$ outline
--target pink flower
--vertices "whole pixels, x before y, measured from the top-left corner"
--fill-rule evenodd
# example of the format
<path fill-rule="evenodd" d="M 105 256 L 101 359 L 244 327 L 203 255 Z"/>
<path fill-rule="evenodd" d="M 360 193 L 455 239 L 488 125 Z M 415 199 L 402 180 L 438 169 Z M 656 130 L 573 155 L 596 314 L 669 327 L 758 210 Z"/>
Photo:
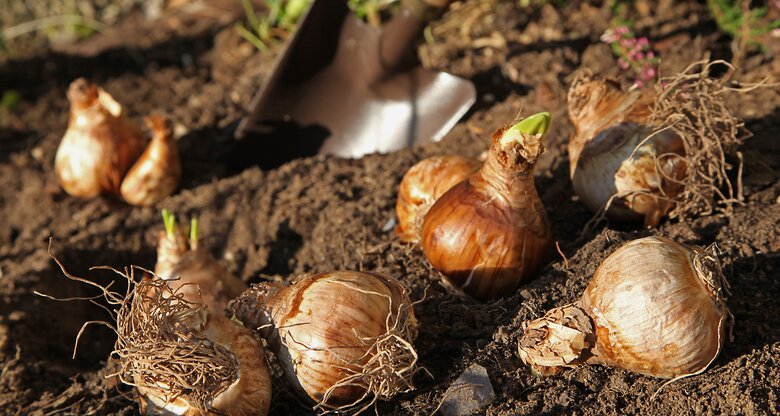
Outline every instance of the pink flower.
<path fill-rule="evenodd" d="M 658 60 L 648 37 L 644 37 L 636 38 L 626 25 L 608 29 L 600 38 L 600 40 L 611 45 L 618 59 L 617 60 L 618 67 L 623 71 L 630 71 L 632 76 L 635 78 L 634 88 L 643 88 L 653 84 L 657 75 L 657 64 Z"/>

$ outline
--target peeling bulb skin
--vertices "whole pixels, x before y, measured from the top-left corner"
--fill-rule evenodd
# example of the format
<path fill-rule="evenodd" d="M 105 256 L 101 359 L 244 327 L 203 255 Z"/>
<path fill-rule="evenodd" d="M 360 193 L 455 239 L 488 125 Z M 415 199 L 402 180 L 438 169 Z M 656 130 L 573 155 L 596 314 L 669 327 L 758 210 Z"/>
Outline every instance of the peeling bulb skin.
<path fill-rule="evenodd" d="M 552 245 L 551 231 L 545 210 L 535 188 L 532 170 L 537 158 L 544 150 L 541 140 L 549 122 L 548 115 L 536 119 L 530 126 L 543 133 L 525 134 L 514 127 L 497 131 L 487 158 L 480 170 L 442 195 L 427 213 L 423 224 L 421 245 L 428 260 L 445 278 L 448 283 L 467 294 L 481 300 L 491 299 L 511 295 L 521 282 L 529 280 L 547 261 Z"/>
<path fill-rule="evenodd" d="M 541 374 L 554 374 L 562 368 L 586 364 L 603 364 L 658 378 L 675 378 L 697 374 L 707 369 L 719 354 L 727 338 L 732 317 L 725 303 L 727 286 L 716 257 L 703 250 L 686 246 L 665 238 L 649 237 L 629 242 L 610 255 L 598 268 L 579 302 L 549 311 L 543 318 L 523 323 L 524 333 L 519 345 L 520 358 Z"/>
<path fill-rule="evenodd" d="M 413 390 L 412 378 L 416 371 L 417 355 L 412 344 L 417 335 L 417 322 L 406 289 L 396 280 L 377 273 L 346 271 L 339 271 L 313 275 L 297 276 L 289 287 L 266 283 L 253 286 L 232 303 L 234 316 L 247 327 L 257 329 L 271 344 L 287 377 L 303 396 L 318 404 L 314 407 L 324 411 L 358 412 L 369 408 L 378 399 L 386 400 L 398 393 Z"/>
<path fill-rule="evenodd" d="M 595 80 L 587 75 L 577 78 L 569 91 L 568 99 L 570 118 L 576 129 L 568 144 L 571 175 L 575 191 L 585 206 L 592 212 L 599 212 L 609 205 L 608 218 L 621 222 L 632 222 L 643 220 L 646 227 L 656 227 L 661 219 L 675 207 L 673 200 L 683 189 L 682 182 L 687 172 L 684 143 L 681 138 L 669 129 L 654 134 L 655 128 L 649 124 L 656 95 L 652 89 L 625 93 L 615 82 L 608 80 Z"/>
<path fill-rule="evenodd" d="M 122 179 L 139 154 L 143 141 L 142 134 L 125 115 L 121 105 L 114 100 L 107 92 L 83 79 L 78 79 L 70 85 L 68 92 L 71 108 L 68 128 L 58 148 L 55 160 L 55 173 L 60 184 L 68 194 L 82 198 L 90 198 L 105 193 L 118 193 Z"/>
<path fill-rule="evenodd" d="M 410 168 L 404 176 L 399 187 L 396 210 L 399 221 L 395 231 L 402 242 L 418 242 L 424 216 L 436 200 L 445 192 L 474 173 L 481 165 L 480 161 L 460 156 L 450 155 L 448 156 L 436 156 L 424 159 Z"/>
<path fill-rule="evenodd" d="M 152 139 L 144 152 L 132 167 L 123 180 L 121 187 L 121 195 L 129 204 L 144 206 L 153 205 L 169 195 L 176 189 L 181 175 L 181 165 L 176 143 L 169 120 L 159 116 L 148 116 L 146 121 L 152 132 Z"/>

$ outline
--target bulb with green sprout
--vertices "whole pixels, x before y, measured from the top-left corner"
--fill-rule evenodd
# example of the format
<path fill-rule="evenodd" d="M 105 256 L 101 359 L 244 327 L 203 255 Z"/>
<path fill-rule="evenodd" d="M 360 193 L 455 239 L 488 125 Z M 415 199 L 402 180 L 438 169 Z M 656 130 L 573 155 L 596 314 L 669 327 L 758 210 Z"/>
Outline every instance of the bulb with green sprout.
<path fill-rule="evenodd" d="M 531 278 L 547 261 L 553 243 L 547 214 L 534 186 L 533 167 L 544 150 L 542 140 L 548 129 L 551 118 L 548 111 L 531 116 L 509 127 L 496 131 L 487 158 L 481 168 L 465 180 L 454 186 L 437 200 L 425 216 L 421 237 L 421 246 L 431 265 L 442 273 L 447 283 L 477 299 L 489 299 L 511 295 L 520 283 Z"/>
<path fill-rule="evenodd" d="M 247 288 L 246 284 L 226 271 L 214 258 L 208 250 L 199 246 L 198 222 L 196 218 L 192 218 L 189 233 L 189 239 L 183 229 L 177 227 L 175 216 L 164 208 L 162 213 L 165 231 L 160 234 L 157 250 L 158 259 L 155 268 L 155 274 L 166 281 L 171 288 L 183 294 L 187 301 L 204 304 L 214 311 L 225 312 L 228 302 L 238 296 Z"/>

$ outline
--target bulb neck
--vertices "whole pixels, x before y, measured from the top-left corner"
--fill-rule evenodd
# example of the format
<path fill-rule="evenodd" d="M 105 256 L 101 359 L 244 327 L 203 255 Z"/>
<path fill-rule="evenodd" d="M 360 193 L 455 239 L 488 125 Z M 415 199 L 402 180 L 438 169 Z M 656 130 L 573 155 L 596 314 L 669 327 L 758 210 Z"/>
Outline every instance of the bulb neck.
<path fill-rule="evenodd" d="M 163 143 L 172 141 L 172 126 L 170 120 L 159 115 L 146 116 L 145 121 L 152 134 L 152 143 L 158 142 Z"/>
<path fill-rule="evenodd" d="M 86 109 L 91 107 L 98 103 L 99 90 L 97 86 L 88 82 L 85 78 L 79 78 L 71 83 L 67 92 L 67 96 L 73 108 L 77 110 Z"/>
<path fill-rule="evenodd" d="M 275 332 L 274 324 L 272 316 L 274 311 L 270 308 L 269 302 L 279 291 L 280 285 L 270 282 L 254 285 L 245 291 L 228 306 L 233 312 L 235 319 L 239 320 L 244 326 L 254 331 L 258 331 L 263 338 L 270 339 Z"/>
<path fill-rule="evenodd" d="M 182 261 L 182 257 L 188 252 L 187 241 L 178 229 L 174 229 L 173 234 L 169 234 L 165 231 L 159 231 L 157 250 L 157 260 L 155 268 L 155 274 L 161 278 L 167 280 L 177 277 L 173 275 L 174 271 Z"/>
<path fill-rule="evenodd" d="M 524 206 L 538 199 L 533 177 L 533 168 L 538 157 L 544 150 L 539 133 L 534 135 L 519 133 L 510 134 L 508 129 L 502 129 L 494 133 L 492 146 L 484 163 L 476 175 L 472 176 L 471 183 L 475 188 L 486 193 L 512 207 Z"/>
<path fill-rule="evenodd" d="M 536 372 L 546 375 L 555 374 L 565 367 L 572 367 L 586 363 L 590 363 L 594 357 L 593 350 L 596 343 L 596 336 L 593 321 L 579 302 L 551 310 L 543 317 L 523 324 L 524 333 L 519 342 L 519 357 Z"/>
<path fill-rule="evenodd" d="M 726 301 L 730 293 L 730 286 L 724 275 L 719 261 L 717 255 L 717 247 L 713 245 L 706 249 L 702 249 L 698 247 L 693 247 L 692 260 L 692 264 L 696 275 L 699 281 L 707 292 L 713 302 L 725 318 L 722 323 L 727 331 L 729 338 L 733 339 L 733 326 L 734 318 L 727 305 Z"/>

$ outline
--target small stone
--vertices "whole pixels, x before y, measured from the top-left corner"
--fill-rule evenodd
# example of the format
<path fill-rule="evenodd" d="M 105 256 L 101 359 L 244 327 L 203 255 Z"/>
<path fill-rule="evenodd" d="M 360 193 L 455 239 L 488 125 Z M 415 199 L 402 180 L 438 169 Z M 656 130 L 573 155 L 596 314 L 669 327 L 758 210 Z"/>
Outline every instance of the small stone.
<path fill-rule="evenodd" d="M 179 123 L 175 123 L 174 126 L 174 137 L 178 139 L 179 138 L 189 133 L 189 129 L 183 124 Z"/>
<path fill-rule="evenodd" d="M 485 409 L 495 398 L 495 393 L 486 370 L 483 366 L 477 364 L 473 364 L 465 370 L 451 386 L 447 390 L 444 395 L 444 398 L 439 410 L 440 414 L 447 416 L 466 416 L 474 414 Z"/>
<path fill-rule="evenodd" d="M 41 162 L 43 161 L 44 155 L 43 149 L 39 146 L 35 146 L 31 151 L 31 155 L 36 161 Z"/>
<path fill-rule="evenodd" d="M 18 311 L 12 311 L 8 316 L 8 320 L 11 322 L 19 322 L 25 319 L 27 314 L 25 312 L 16 310 Z"/>
<path fill-rule="evenodd" d="M 754 257 L 755 254 L 752 248 L 748 244 L 744 243 L 740 245 L 740 255 L 745 258 L 752 257 Z"/>
<path fill-rule="evenodd" d="M 381 229 L 382 232 L 388 232 L 394 229 L 396 224 L 396 222 L 395 218 L 390 218 L 386 222 Z"/>

